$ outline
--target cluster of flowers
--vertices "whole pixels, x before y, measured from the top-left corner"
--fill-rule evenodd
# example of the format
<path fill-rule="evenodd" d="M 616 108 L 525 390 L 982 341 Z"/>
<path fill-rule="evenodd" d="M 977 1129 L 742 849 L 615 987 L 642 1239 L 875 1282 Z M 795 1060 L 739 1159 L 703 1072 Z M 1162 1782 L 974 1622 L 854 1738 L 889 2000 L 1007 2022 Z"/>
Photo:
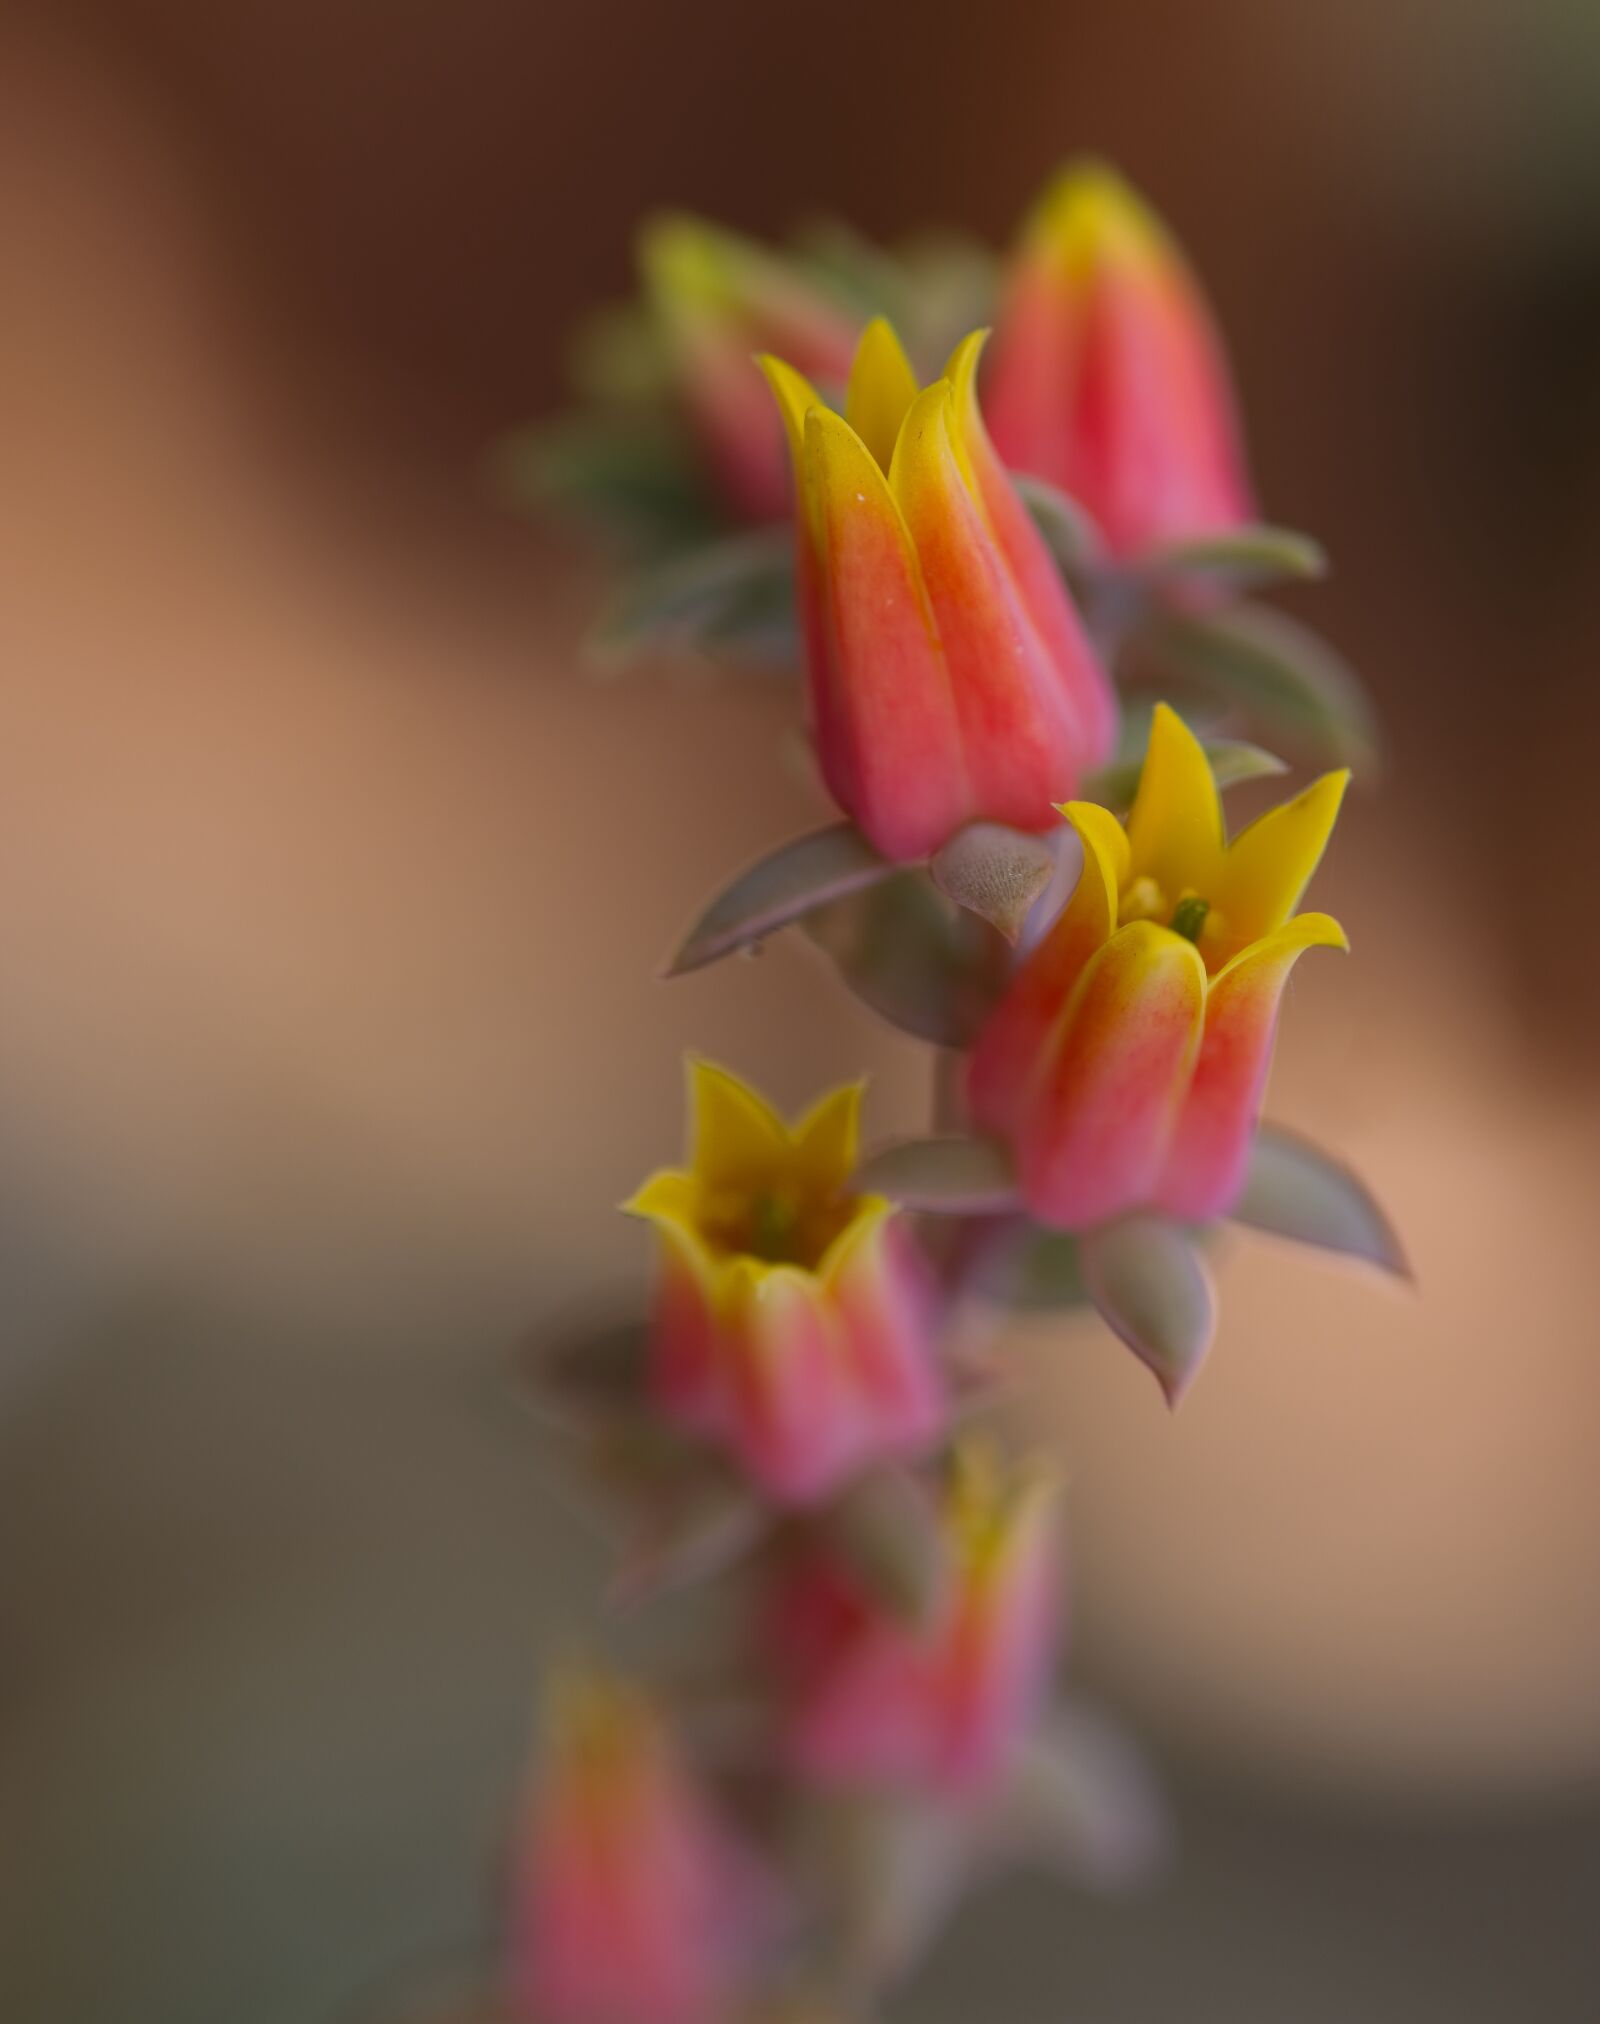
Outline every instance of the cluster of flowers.
<path fill-rule="evenodd" d="M 1399 1271 L 1399 1250 L 1365 1188 L 1333 1160 L 1258 1121 L 1282 995 L 1301 954 L 1346 942 L 1327 914 L 1297 910 L 1333 829 L 1350 770 L 1341 762 L 1229 838 L 1221 789 L 1284 765 L 1238 733 L 1281 733 L 1297 758 L 1361 759 L 1371 742 L 1359 692 L 1328 653 L 1244 593 L 1317 568 L 1315 544 L 1255 524 L 1224 359 L 1195 280 L 1163 228 L 1106 169 L 1066 170 L 1041 200 L 1004 267 L 960 249 L 881 255 L 838 233 L 784 256 L 682 218 L 645 232 L 643 307 L 611 323 L 590 354 L 599 405 L 543 457 L 545 480 L 622 520 L 648 495 L 653 534 L 626 591 L 633 645 L 666 637 L 733 651 L 776 640 L 803 667 L 818 772 L 843 819 L 753 865 L 703 913 L 672 965 L 685 971 L 796 924 L 876 1010 L 942 1050 L 940 1128 L 861 1160 L 859 1085 L 827 1093 L 792 1127 L 731 1072 L 691 1062 L 689 1163 L 654 1173 L 626 1206 L 653 1229 L 659 1261 L 649 1326 L 606 1355 L 584 1348 L 549 1376 L 584 1436 L 583 1458 L 635 1530 L 635 1591 L 717 1575 L 689 1677 L 651 1693 L 591 1667 L 558 1682 L 514 1868 L 509 2013 L 532 2024 L 715 2024 L 732 2017 L 863 2014 L 962 1885 L 997 1857 L 1046 1851 L 1115 1873 L 1152 1839 L 1148 1794 L 1086 1716 L 1053 1701 L 1061 1590 L 1054 1472 L 973 1431 L 985 1379 L 950 1353 L 957 1303 L 1092 1304 L 1178 1401 L 1215 1331 L 1206 1232 L 1228 1216 Z M 925 386 L 884 308 L 925 352 L 964 304 L 987 297 L 996 331 L 962 335 Z M 1137 687 L 1179 673 L 1189 711 L 1137 704 Z"/>

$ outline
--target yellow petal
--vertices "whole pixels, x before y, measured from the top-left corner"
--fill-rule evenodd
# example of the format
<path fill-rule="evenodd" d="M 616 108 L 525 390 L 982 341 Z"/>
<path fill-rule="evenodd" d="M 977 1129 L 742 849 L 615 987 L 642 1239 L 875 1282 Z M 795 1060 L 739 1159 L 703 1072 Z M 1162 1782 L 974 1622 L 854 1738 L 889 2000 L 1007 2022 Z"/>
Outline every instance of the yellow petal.
<path fill-rule="evenodd" d="M 855 1167 L 858 1155 L 860 1110 L 865 1084 L 859 1081 L 839 1087 L 820 1098 L 794 1128 L 795 1154 L 793 1172 L 802 1186 L 824 1196 L 843 1190 Z"/>
<path fill-rule="evenodd" d="M 914 545 L 892 485 L 854 429 L 838 414 L 818 404 L 806 415 L 803 488 L 835 602 L 875 591 L 874 617 L 880 622 L 890 600 L 914 602 L 918 624 L 931 644 L 936 640 Z M 864 583 L 862 556 L 878 544 L 863 537 L 870 524 L 873 536 L 883 536 L 887 544 L 887 562 L 880 581 Z M 834 609 L 835 624 L 852 616 L 848 610 Z M 856 681 L 853 654 L 844 656 Z"/>
<path fill-rule="evenodd" d="M 1243 948 L 1210 979 L 1209 991 L 1214 992 L 1227 980 L 1234 980 L 1247 971 L 1263 970 L 1314 947 L 1333 947 L 1348 952 L 1349 942 L 1341 923 L 1322 912 L 1308 912 L 1296 916 Z"/>
<path fill-rule="evenodd" d="M 882 470 L 888 471 L 902 423 L 919 390 L 916 375 L 893 328 L 885 318 L 878 317 L 866 326 L 855 355 L 846 396 L 845 417 Z"/>
<path fill-rule="evenodd" d="M 815 1267 L 816 1278 L 830 1287 L 858 1248 L 898 1212 L 897 1205 L 886 1197 L 868 1193 L 855 1199 L 849 1220 L 832 1239 Z"/>
<path fill-rule="evenodd" d="M 782 1119 L 758 1093 L 726 1069 L 696 1056 L 688 1062 L 693 1176 L 701 1194 L 727 1189 L 742 1190 L 765 1181 L 784 1163 L 791 1150 L 791 1137 Z"/>
<path fill-rule="evenodd" d="M 1324 775 L 1294 799 L 1267 812 L 1245 830 L 1228 849 L 1214 889 L 1197 885 L 1220 914 L 1229 946 L 1249 945 L 1280 926 L 1291 915 L 1319 862 L 1335 822 L 1349 778 L 1348 770 Z"/>
<path fill-rule="evenodd" d="M 681 1169 L 661 1169 L 652 1174 L 621 1206 L 623 1212 L 663 1224 L 674 1222 L 692 1223 L 695 1198 L 693 1176 Z"/>
<path fill-rule="evenodd" d="M 806 418 L 809 411 L 822 405 L 819 395 L 806 377 L 778 357 L 763 353 L 756 360 L 773 392 L 783 418 L 796 473 L 801 471 Z"/>
<path fill-rule="evenodd" d="M 984 491 L 974 457 L 973 437 L 983 429 L 978 407 L 976 387 L 979 362 L 989 334 L 988 329 L 978 329 L 969 334 L 953 351 L 946 365 L 945 374 L 954 392 L 949 419 L 951 438 L 965 481 L 980 505 L 984 505 Z"/>
<path fill-rule="evenodd" d="M 1092 948 L 1106 942 L 1117 927 L 1120 889 L 1129 876 L 1130 840 L 1116 816 L 1097 803 L 1074 802 L 1060 805 L 1060 811 L 1078 834 L 1084 850 L 1084 867 L 1061 919 L 1071 916 L 1074 938 L 1081 935 Z"/>
<path fill-rule="evenodd" d="M 1221 805 L 1209 762 L 1195 734 L 1168 705 L 1161 703 L 1155 707 L 1140 783 L 1126 829 L 1130 848 L 1127 878 L 1152 877 L 1170 904 L 1190 890 L 1221 906 L 1217 891 L 1224 851 L 1224 832 Z"/>
<path fill-rule="evenodd" d="M 651 1175 L 622 1206 L 624 1212 L 652 1222 L 666 1242 L 708 1290 L 717 1280 L 717 1258 L 701 1234 L 698 1221 L 699 1190 L 693 1175 L 678 1169 L 662 1169 Z"/>

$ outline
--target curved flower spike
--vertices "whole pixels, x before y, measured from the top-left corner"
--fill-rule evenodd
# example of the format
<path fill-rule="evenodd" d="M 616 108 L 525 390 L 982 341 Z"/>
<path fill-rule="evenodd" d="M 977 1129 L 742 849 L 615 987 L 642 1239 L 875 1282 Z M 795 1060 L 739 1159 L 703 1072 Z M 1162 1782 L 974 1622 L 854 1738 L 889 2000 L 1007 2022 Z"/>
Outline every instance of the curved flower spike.
<path fill-rule="evenodd" d="M 689 1065 L 693 1147 L 691 1166 L 655 1173 L 624 1207 L 654 1223 L 662 1241 L 651 1347 L 653 1384 L 663 1413 L 722 1447 L 771 1496 L 784 1503 L 813 1502 L 874 1460 L 918 1451 L 933 1442 L 944 1420 L 944 1392 L 932 1355 L 933 1299 L 926 1269 L 885 1197 L 850 1193 L 849 1178 L 856 1164 L 860 1084 L 828 1093 L 792 1129 L 748 1086 L 712 1063 L 694 1059 Z"/>
<path fill-rule="evenodd" d="M 714 1815 L 682 1765 L 662 1722 L 641 1693 L 604 1675 L 558 1677 L 549 1694 L 545 1746 L 525 1831 L 519 1838 L 514 1867 L 509 1979 L 513 2013 L 546 2024 L 709 2024 L 724 2015 L 772 1916 L 771 1888 L 752 1857 Z"/>
<path fill-rule="evenodd" d="M 1039 1711 L 1055 1654 L 1062 1588 L 1057 1533 L 1058 1479 L 1034 1467 L 1008 1473 L 988 1444 L 970 1441 L 957 1449 L 938 1515 L 940 1586 L 930 1618 L 922 1625 L 895 1618 L 860 1592 L 842 1569 L 821 1560 L 798 1566 L 775 1598 L 773 1649 L 792 1699 L 791 1750 L 800 1773 L 829 1782 L 911 1785 L 969 1792 L 998 1776 Z"/>
<path fill-rule="evenodd" d="M 1047 189 L 1024 228 L 1002 301 L 984 400 L 994 440 L 1009 467 L 1047 479 L 1087 507 L 1114 553 L 1127 558 L 1155 544 L 1219 533 L 1252 520 L 1253 509 L 1225 359 L 1208 307 L 1190 270 L 1160 221 L 1111 170 L 1094 162 L 1068 166 Z"/>
<path fill-rule="evenodd" d="M 966 823 L 982 817 L 1032 831 L 1045 827 L 1052 803 L 1109 754 L 1115 735 L 1115 704 L 1049 553 L 988 441 L 974 387 L 982 332 L 963 341 L 940 379 L 921 391 L 892 329 L 880 319 L 868 327 L 855 357 L 843 416 L 826 407 L 801 372 L 773 356 L 761 360 L 788 426 L 798 497 L 799 577 L 813 730 L 822 774 L 835 799 L 881 853 L 900 862 L 926 857 Z"/>
<path fill-rule="evenodd" d="M 671 377 L 716 488 L 739 520 L 781 520 L 790 512 L 791 492 L 785 444 L 751 355 L 770 348 L 794 359 L 801 370 L 831 385 L 843 385 L 859 328 L 840 306 L 806 280 L 789 261 L 752 240 L 688 215 L 667 214 L 648 221 L 639 235 L 638 256 L 650 302 L 666 342 Z"/>
<path fill-rule="evenodd" d="M 1038 1220 L 1069 1231 L 1090 1228 L 1137 1207 L 1157 1207 L 1188 1221 L 1226 1214 L 1241 1191 L 1269 1064 L 1280 996 L 1295 961 L 1310 946 L 1348 946 L 1339 924 L 1321 913 L 1293 914 L 1331 833 L 1349 775 L 1331 773 L 1227 842 L 1217 790 L 1204 751 L 1180 718 L 1163 704 L 1155 712 L 1141 783 L 1126 829 L 1105 808 L 1076 802 L 1061 810 L 1083 841 L 1084 868 L 1072 897 L 979 1035 L 968 1068 L 968 1096 L 976 1123 L 1012 1144 L 1025 1201 Z"/>

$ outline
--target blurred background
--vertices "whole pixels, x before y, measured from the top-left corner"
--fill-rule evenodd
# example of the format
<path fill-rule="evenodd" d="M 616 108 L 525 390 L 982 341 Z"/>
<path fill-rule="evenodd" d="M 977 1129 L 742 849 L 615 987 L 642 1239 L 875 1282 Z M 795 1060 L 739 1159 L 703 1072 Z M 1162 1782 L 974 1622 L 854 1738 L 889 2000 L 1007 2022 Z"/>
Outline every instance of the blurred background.
<path fill-rule="evenodd" d="M 679 1141 L 680 1053 L 693 1042 L 796 1104 L 826 1079 L 868 1068 L 876 1133 L 916 1118 L 924 1064 L 791 947 L 663 989 L 652 969 L 715 880 L 812 813 L 775 754 L 792 702 L 780 687 L 664 670 L 596 686 L 577 672 L 593 578 L 493 500 L 484 446 L 556 401 L 572 318 L 625 286 L 634 219 L 666 201 L 769 233 L 828 208 L 879 234 L 941 219 L 1000 238 L 1058 158 L 1088 146 L 1113 156 L 1171 218 L 1207 278 L 1234 345 L 1260 489 L 1274 518 L 1325 539 L 1337 574 L 1304 608 L 1365 671 L 1393 738 L 1386 793 L 1352 805 L 1318 890 L 1357 948 L 1297 995 L 1272 1106 L 1362 1167 L 1406 1233 L 1417 1297 L 1241 1237 L 1224 1258 L 1224 1337 L 1193 1399 L 1170 1421 L 1147 1377 L 1094 1325 L 1018 1336 L 1072 1466 L 1078 1675 L 1131 1710 L 1175 1785 L 1184 1862 L 1152 1898 L 1109 1908 L 1021 1885 L 962 1919 L 903 2014 L 1102 2024 L 1588 2024 L 1600 2011 L 1600 1535 L 1595 850 L 1600 422 L 1600 13 L 1582 0 L 1122 0 L 1120 5 L 734 5 L 201 0 L 14 0 L 0 27 L 0 1840 L 0 2013 L 40 2024 L 332 2024 L 472 1955 L 540 1658 L 590 1606 L 603 1551 L 544 1479 L 511 1371 L 518 1342 L 630 1298 L 644 1250 L 611 1206 Z"/>

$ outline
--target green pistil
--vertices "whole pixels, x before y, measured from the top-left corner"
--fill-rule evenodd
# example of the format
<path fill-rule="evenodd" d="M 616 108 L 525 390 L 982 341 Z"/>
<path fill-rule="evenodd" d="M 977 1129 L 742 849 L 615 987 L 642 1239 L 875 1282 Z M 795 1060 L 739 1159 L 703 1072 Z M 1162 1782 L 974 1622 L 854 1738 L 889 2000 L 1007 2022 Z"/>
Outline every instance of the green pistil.
<path fill-rule="evenodd" d="M 1200 896 L 1191 894 L 1180 900 L 1173 913 L 1170 925 L 1175 933 L 1193 943 L 1197 943 L 1210 910 L 1210 903 Z"/>
<path fill-rule="evenodd" d="M 776 1195 L 763 1193 L 755 1201 L 751 1215 L 750 1248 L 755 1255 L 771 1262 L 782 1262 L 792 1259 L 797 1219 L 793 1204 Z"/>

